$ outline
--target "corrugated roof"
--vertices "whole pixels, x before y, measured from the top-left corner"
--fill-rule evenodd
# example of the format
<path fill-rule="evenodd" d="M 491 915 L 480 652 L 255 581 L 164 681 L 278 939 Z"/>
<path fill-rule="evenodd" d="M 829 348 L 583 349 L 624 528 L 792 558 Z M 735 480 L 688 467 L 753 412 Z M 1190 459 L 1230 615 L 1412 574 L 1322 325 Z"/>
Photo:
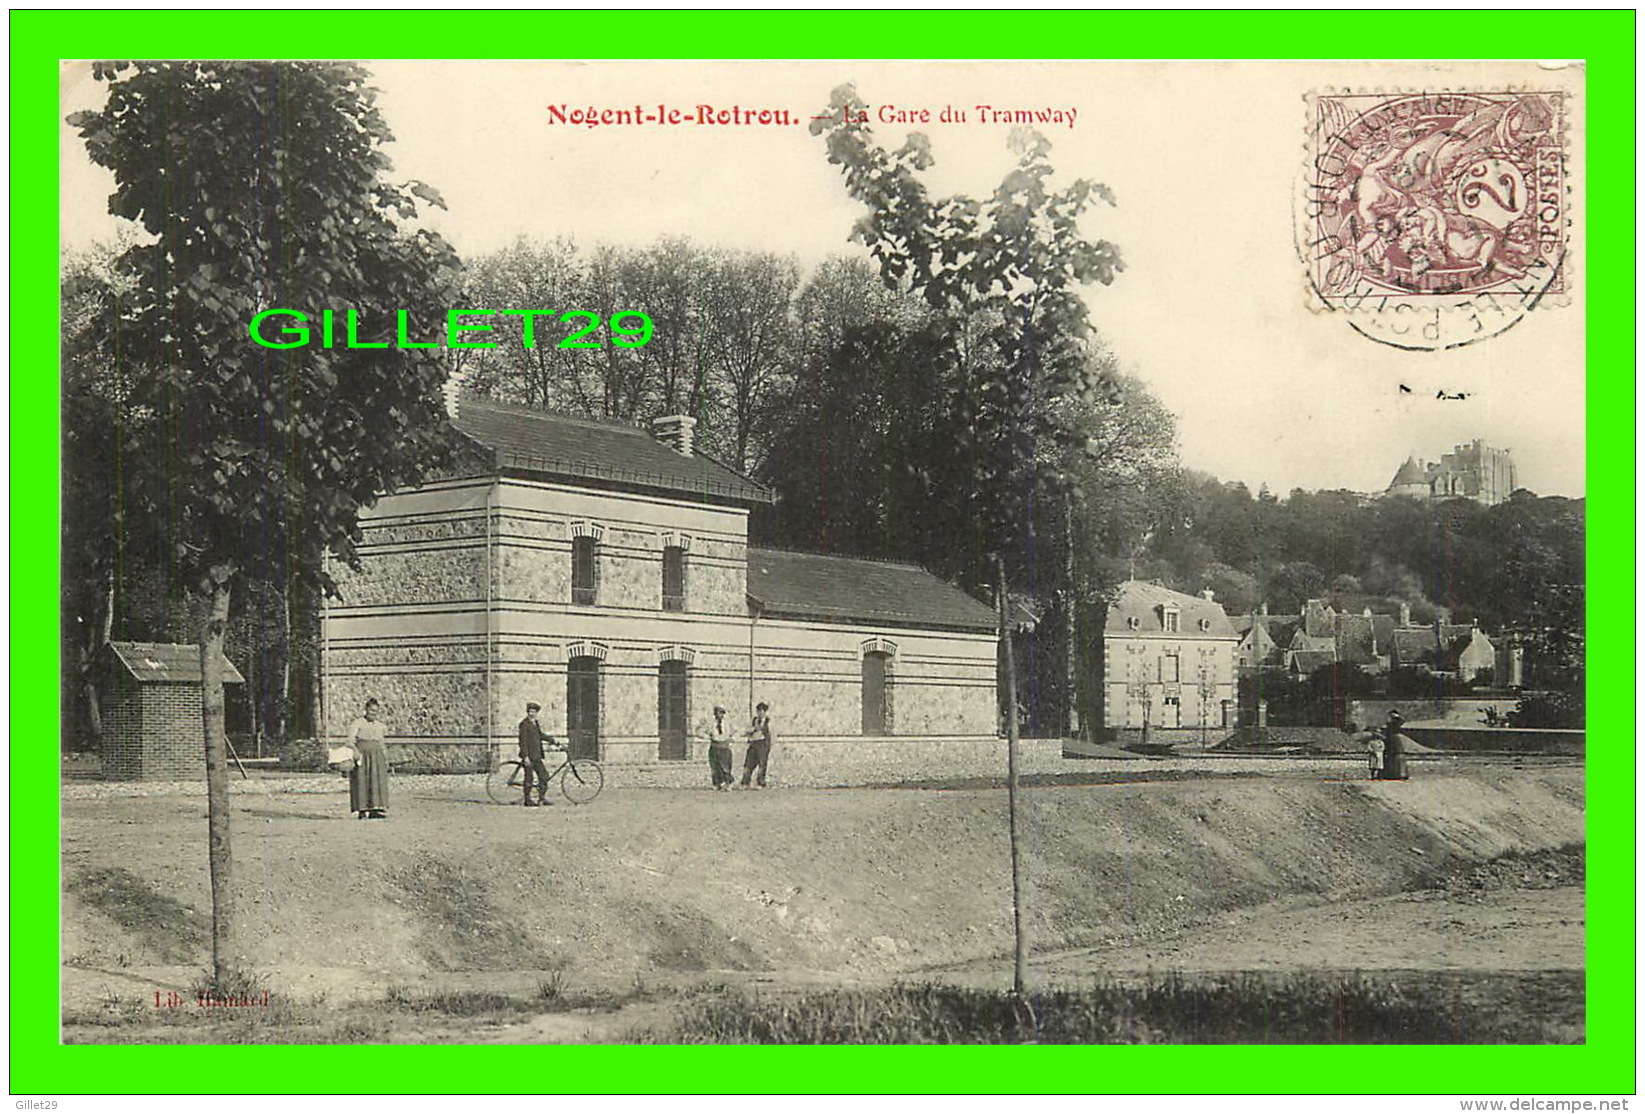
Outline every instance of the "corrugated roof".
<path fill-rule="evenodd" d="M 133 677 L 141 682 L 184 683 L 200 684 L 200 646 L 189 644 L 122 642 L 110 641 L 109 645 L 120 662 Z M 244 679 L 225 656 L 223 662 L 225 682 L 244 683 Z"/>
<path fill-rule="evenodd" d="M 984 631 L 997 630 L 995 611 L 916 565 L 826 555 L 752 548 L 748 549 L 748 595 L 765 614 L 894 625 Z"/>
<path fill-rule="evenodd" d="M 1221 606 L 1202 597 L 1178 592 L 1145 581 L 1127 580 L 1119 586 L 1117 598 L 1108 609 L 1104 630 L 1109 635 L 1165 634 L 1164 613 L 1167 607 L 1176 607 L 1180 617 L 1177 631 L 1170 632 L 1172 636 L 1193 639 L 1238 639 L 1233 625 Z M 1138 621 L 1134 628 L 1130 622 L 1133 617 Z M 1202 629 L 1202 619 L 1210 629 Z"/>
<path fill-rule="evenodd" d="M 463 398 L 453 425 L 457 430 L 495 454 L 498 467 L 545 476 L 626 488 L 639 488 L 748 503 L 772 503 L 772 491 L 701 452 L 687 456 L 661 443 L 647 432 L 625 422 L 572 417 L 494 401 Z"/>

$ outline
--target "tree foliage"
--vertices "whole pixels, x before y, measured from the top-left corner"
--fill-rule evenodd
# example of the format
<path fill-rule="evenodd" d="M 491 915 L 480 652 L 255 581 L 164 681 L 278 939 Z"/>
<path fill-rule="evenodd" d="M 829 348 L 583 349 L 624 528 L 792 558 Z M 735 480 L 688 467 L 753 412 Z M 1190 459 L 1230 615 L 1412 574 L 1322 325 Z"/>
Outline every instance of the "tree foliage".
<path fill-rule="evenodd" d="M 340 63 L 118 62 L 96 64 L 93 76 L 109 87 L 105 108 L 71 115 L 92 159 L 115 174 L 109 211 L 140 226 L 147 237 L 119 255 L 112 292 L 94 310 L 103 320 L 86 335 L 112 338 L 103 354 L 121 411 L 78 417 L 117 421 L 117 466 L 106 479 L 115 520 L 164 524 L 164 567 L 197 594 L 213 922 L 213 979 L 220 988 L 233 981 L 242 958 L 235 952 L 222 663 L 233 585 L 243 578 L 325 585 L 324 552 L 354 561 L 360 506 L 423 475 L 447 453 L 442 394 L 447 365 L 438 353 L 392 345 L 398 310 L 422 329 L 442 318 L 454 299 L 457 259 L 443 239 L 402 224 L 416 217 L 418 200 L 441 205 L 438 194 L 421 182 L 389 183 L 383 146 L 391 137 L 360 67 Z M 252 343 L 247 328 L 257 312 L 268 309 L 359 311 L 365 323 L 356 339 L 384 346 L 272 349 Z"/>
<path fill-rule="evenodd" d="M 314 557 L 328 548 L 346 558 L 352 554 L 358 508 L 381 493 L 417 479 L 441 454 L 440 387 L 447 372 L 439 355 L 408 349 L 301 348 L 277 351 L 250 342 L 246 325 L 263 308 L 360 308 L 368 341 L 388 340 L 402 307 L 423 327 L 441 318 L 453 300 L 457 261 L 449 246 L 432 232 L 406 230 L 420 197 L 438 198 L 419 183 L 389 184 L 383 145 L 392 139 L 360 67 L 343 63 L 100 63 L 94 72 L 110 89 L 105 109 L 73 115 L 93 161 L 113 169 L 117 185 L 109 210 L 140 225 L 149 238 L 124 251 L 116 267 L 131 289 L 107 329 L 119 339 L 113 374 L 130 385 L 128 400 L 136 425 L 164 430 L 167 453 L 133 441 L 123 498 L 147 503 L 172 529 L 171 564 L 188 583 L 209 588 L 276 554 L 293 576 L 322 576 Z M 149 432 L 128 422 L 128 435 L 140 439 Z"/>
<path fill-rule="evenodd" d="M 1118 248 L 1106 241 L 1088 241 L 1078 221 L 1095 199 L 1113 202 L 1108 188 L 1081 178 L 1059 190 L 1051 187 L 1050 143 L 1032 130 L 1014 129 L 1008 141 L 1018 163 L 988 198 L 932 197 L 920 175 L 935 163 L 926 136 L 912 132 L 894 152 L 879 145 L 867 124 L 867 107 L 849 84 L 834 90 L 828 110 L 812 121 L 811 131 L 825 137 L 829 162 L 841 168 L 849 194 L 868 208 L 851 235 L 868 248 L 885 281 L 923 298 L 945 321 L 964 386 L 953 432 L 970 453 L 974 496 L 994 538 L 993 553 L 1010 554 L 1013 539 L 1033 536 L 1033 505 L 1042 481 L 1064 486 L 1073 482 L 1065 451 L 1084 448 L 1087 435 L 1057 401 L 1068 396 L 1089 407 L 1113 396 L 1113 385 L 1102 362 L 1092 359 L 1092 329 L 1080 287 L 1093 282 L 1110 284 L 1122 268 Z"/>

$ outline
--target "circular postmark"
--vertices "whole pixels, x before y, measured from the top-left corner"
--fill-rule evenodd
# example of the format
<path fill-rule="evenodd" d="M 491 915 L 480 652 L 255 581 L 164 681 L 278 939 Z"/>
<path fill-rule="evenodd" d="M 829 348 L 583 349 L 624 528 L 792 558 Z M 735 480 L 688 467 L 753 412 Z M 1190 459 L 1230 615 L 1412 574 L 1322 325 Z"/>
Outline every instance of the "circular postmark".
<path fill-rule="evenodd" d="M 1422 351 L 1444 350 L 1482 341 L 1508 330 L 1551 295 L 1564 293 L 1568 221 L 1564 145 L 1565 109 L 1563 92 L 1442 92 L 1403 94 L 1341 92 L 1310 95 L 1308 156 L 1297 213 L 1298 240 L 1313 297 L 1367 338 L 1398 348 Z"/>

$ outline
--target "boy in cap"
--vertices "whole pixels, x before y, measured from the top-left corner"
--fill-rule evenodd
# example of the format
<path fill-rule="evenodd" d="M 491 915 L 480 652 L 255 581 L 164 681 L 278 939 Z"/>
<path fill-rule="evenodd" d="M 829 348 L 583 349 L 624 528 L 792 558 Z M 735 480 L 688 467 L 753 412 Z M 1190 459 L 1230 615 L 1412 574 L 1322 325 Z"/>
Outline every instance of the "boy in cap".
<path fill-rule="evenodd" d="M 536 702 L 527 702 L 525 718 L 519 724 L 519 756 L 524 768 L 524 805 L 530 807 L 545 806 L 549 777 L 544 761 L 544 736 L 538 720 L 541 705 Z M 534 774 L 538 785 L 537 801 L 531 800 Z"/>

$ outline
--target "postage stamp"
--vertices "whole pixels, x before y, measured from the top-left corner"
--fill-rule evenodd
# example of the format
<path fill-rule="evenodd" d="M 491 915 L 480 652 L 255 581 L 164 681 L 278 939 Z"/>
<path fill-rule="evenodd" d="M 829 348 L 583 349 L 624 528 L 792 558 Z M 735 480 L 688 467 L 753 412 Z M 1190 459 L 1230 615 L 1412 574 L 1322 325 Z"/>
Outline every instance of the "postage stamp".
<path fill-rule="evenodd" d="M 1352 327 L 1373 340 L 1399 348 L 1430 351 L 1457 347 L 1497 336 L 1565 287 L 1569 220 L 1565 160 L 1566 94 L 1562 92 L 1317 93 L 1309 97 L 1309 140 L 1298 231 L 1313 293 L 1324 308 L 1344 313 Z"/>

